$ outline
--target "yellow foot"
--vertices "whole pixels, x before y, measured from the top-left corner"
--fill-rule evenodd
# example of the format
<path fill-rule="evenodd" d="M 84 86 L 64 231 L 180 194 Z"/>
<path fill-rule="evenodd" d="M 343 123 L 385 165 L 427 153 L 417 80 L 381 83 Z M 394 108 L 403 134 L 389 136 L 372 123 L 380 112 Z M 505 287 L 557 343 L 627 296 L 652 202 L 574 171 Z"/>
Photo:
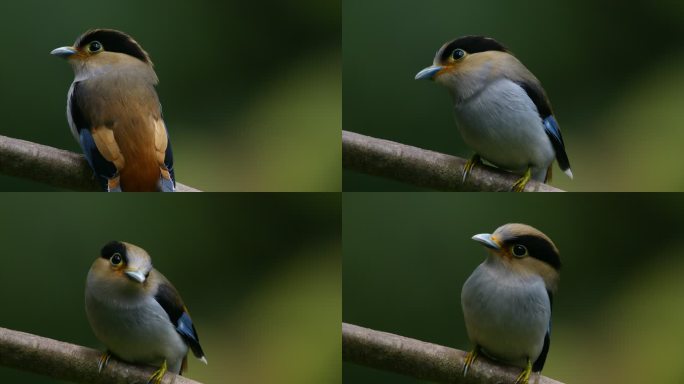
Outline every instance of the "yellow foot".
<path fill-rule="evenodd" d="M 527 365 L 525 369 L 520 374 L 517 378 L 514 384 L 528 384 L 530 375 L 531 374 L 532 366 L 531 361 L 528 359 Z"/>
<path fill-rule="evenodd" d="M 148 381 L 148 384 L 160 384 L 167 370 L 167 364 L 166 360 L 164 360 L 162 366 L 156 371 L 154 373 Z"/>
<path fill-rule="evenodd" d="M 465 377 L 466 376 L 470 366 L 474 363 L 478 355 L 478 347 L 476 346 L 475 348 L 467 353 L 464 363 L 463 372 L 463 376 Z"/>
<path fill-rule="evenodd" d="M 119 175 L 117 174 L 116 176 L 110 179 L 108 179 L 107 187 L 107 191 L 110 192 L 121 192 L 120 179 Z"/>
<path fill-rule="evenodd" d="M 99 372 L 100 374 L 107 364 L 111 356 L 111 354 L 107 351 L 101 355 L 99 360 L 98 363 L 98 374 Z"/>
<path fill-rule="evenodd" d="M 478 154 L 474 154 L 466 163 L 464 167 L 462 182 L 465 182 L 466 179 L 469 174 L 472 170 L 475 165 L 480 164 L 481 164 L 481 158 Z"/>
<path fill-rule="evenodd" d="M 530 180 L 531 178 L 531 170 L 528 166 L 528 168 L 521 178 L 516 181 L 513 185 L 512 187 L 512 191 L 517 192 L 523 192 L 525 188 L 525 187 Z"/>

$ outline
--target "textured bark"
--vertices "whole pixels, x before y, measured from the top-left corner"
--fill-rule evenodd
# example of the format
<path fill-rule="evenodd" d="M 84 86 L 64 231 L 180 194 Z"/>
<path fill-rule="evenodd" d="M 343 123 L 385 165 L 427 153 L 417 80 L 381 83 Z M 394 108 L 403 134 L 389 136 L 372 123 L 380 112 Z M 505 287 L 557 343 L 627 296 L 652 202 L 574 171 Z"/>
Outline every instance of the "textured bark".
<path fill-rule="evenodd" d="M 98 362 L 102 352 L 88 348 L 30 334 L 7 329 L 0 327 L 0 365 L 47 376 L 76 383 L 93 384 L 146 384 L 156 369 L 132 365 L 119 361 L 112 357 L 102 372 L 98 374 Z M 167 372 L 161 384 L 202 384 L 193 380 Z"/>
<path fill-rule="evenodd" d="M 505 383 L 512 384 L 521 372 L 520 368 L 498 365 L 480 355 L 470 367 L 467 376 L 463 376 L 462 371 L 466 352 L 401 336 L 343 323 L 342 328 L 342 336 L 343 360 L 370 367 L 394 372 L 439 383 L 466 384 Z M 530 378 L 530 384 L 536 383 L 541 384 L 563 384 L 550 378 L 533 374 Z"/>
<path fill-rule="evenodd" d="M 0 173 L 7 175 L 36 181 L 60 188 L 79 191 L 101 191 L 101 188 L 94 178 L 93 173 L 83 155 L 27 141 L 0 136 Z M 177 183 L 177 192 L 200 192 L 197 189 Z"/>
<path fill-rule="evenodd" d="M 467 160 L 457 157 L 439 153 L 390 141 L 371 137 L 343 130 L 342 136 L 343 148 L 343 167 L 364 173 L 388 178 L 425 188 L 449 191 L 510 191 L 518 176 L 487 165 L 475 165 L 465 182 L 462 180 L 463 170 Z M 563 192 L 559 189 L 533 180 L 526 185 L 525 192 Z"/>

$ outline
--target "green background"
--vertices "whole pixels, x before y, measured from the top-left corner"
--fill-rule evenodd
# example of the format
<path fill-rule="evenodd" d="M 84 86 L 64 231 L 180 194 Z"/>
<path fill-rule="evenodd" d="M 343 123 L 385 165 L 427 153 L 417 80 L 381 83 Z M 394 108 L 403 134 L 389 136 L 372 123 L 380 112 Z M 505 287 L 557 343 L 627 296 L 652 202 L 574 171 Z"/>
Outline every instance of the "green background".
<path fill-rule="evenodd" d="M 79 35 L 91 28 L 113 28 L 122 30 L 134 37 L 151 56 L 160 82 L 158 89 L 166 123 L 173 143 L 178 181 L 203 190 L 220 191 L 335 191 L 341 189 L 340 133 L 341 109 L 340 2 L 306 0 L 257 2 L 196 0 L 109 1 L 95 0 L 55 1 L 27 0 L 23 1 L 3 1 L 0 5 L 0 34 L 3 38 L 0 65 L 0 134 L 77 152 L 81 150 L 70 133 L 65 114 L 67 92 L 74 74 L 66 62 L 48 54 L 54 48 L 72 44 Z M 32 191 L 50 189 L 40 184 L 0 175 L 0 190 Z"/>
<path fill-rule="evenodd" d="M 494 37 L 508 47 L 541 81 L 550 99 L 562 131 L 575 179 L 570 181 L 555 165 L 553 185 L 571 191 L 659 191 L 684 190 L 684 162 L 679 161 L 684 136 L 682 106 L 684 83 L 684 2 L 636 0 L 628 2 L 581 0 L 516 2 L 501 0 L 481 1 L 343 0 L 343 129 L 466 158 L 473 153 L 463 143 L 456 129 L 451 110 L 452 101 L 446 89 L 428 81 L 415 81 L 414 76 L 421 69 L 431 64 L 436 51 L 447 41 L 462 35 L 481 34 Z M 387 190 L 416 190 L 408 185 L 346 171 L 342 189 L 352 191 Z"/>
<path fill-rule="evenodd" d="M 339 383 L 341 352 L 339 323 L 341 318 L 340 199 L 339 194 L 211 194 L 111 195 L 87 193 L 51 194 L 5 194 L 0 200 L 1 267 L 0 272 L 0 326 L 102 350 L 103 346 L 94 336 L 86 319 L 84 307 L 85 277 L 104 244 L 111 240 L 123 240 L 143 247 L 151 256 L 154 264 L 178 289 L 191 313 L 209 364 L 205 365 L 190 356 L 188 377 L 206 383 Z M 54 379 L 0 367 L 0 383 L 55 383 Z"/>
<path fill-rule="evenodd" d="M 463 350 L 470 349 L 462 318 L 460 291 L 466 279 L 487 254 L 483 247 L 470 239 L 476 233 L 492 233 L 498 226 L 511 222 L 529 223 L 548 235 L 560 250 L 562 265 L 559 291 L 554 297 L 553 329 L 550 350 L 543 374 L 565 383 L 680 383 L 684 381 L 684 367 L 681 363 L 681 342 L 684 338 L 684 312 L 682 308 L 684 264 L 682 237 L 684 230 L 684 198 L 671 194 L 532 194 L 348 193 L 343 195 L 343 321 Z M 350 384 L 415 383 L 423 381 L 344 362 L 343 369 L 344 382 Z"/>

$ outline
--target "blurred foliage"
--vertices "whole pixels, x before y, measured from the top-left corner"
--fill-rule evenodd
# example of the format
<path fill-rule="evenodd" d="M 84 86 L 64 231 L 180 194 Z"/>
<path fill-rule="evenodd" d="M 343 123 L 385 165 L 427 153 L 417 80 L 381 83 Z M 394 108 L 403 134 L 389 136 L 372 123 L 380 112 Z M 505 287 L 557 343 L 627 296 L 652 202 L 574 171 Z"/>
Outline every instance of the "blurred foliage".
<path fill-rule="evenodd" d="M 543 374 L 567 383 L 680 383 L 684 381 L 684 369 L 680 363 L 684 316 L 682 307 L 684 264 L 681 236 L 684 230 L 684 198 L 670 194 L 539 194 L 519 195 L 505 194 L 383 193 L 346 193 L 343 197 L 343 321 L 464 350 L 471 348 L 462 319 L 460 292 L 465 279 L 486 256 L 486 250 L 470 239 L 475 234 L 492 232 L 501 225 L 511 222 L 528 223 L 546 233 L 559 248 L 563 265 L 559 290 L 554 299 L 553 328 L 550 351 Z M 424 381 L 346 363 L 343 368 L 344 383 L 416 383 Z"/>
<path fill-rule="evenodd" d="M 104 1 L 100 0 L 52 1 L 28 0 L 3 2 L 0 6 L 0 33 L 6 37 L 3 43 L 4 58 L 0 64 L 0 111 L 4 117 L 0 134 L 79 152 L 80 148 L 71 135 L 65 116 L 66 95 L 74 74 L 68 64 L 48 54 L 53 48 L 72 44 L 78 35 L 91 28 L 116 28 L 131 34 L 150 54 L 160 81 L 158 90 L 174 147 L 178 180 L 199 189 L 219 191 L 336 191 L 341 189 L 341 154 L 339 133 L 341 121 L 340 1 L 319 2 L 311 0 L 256 2 L 234 1 Z M 0 190 L 50 190 L 43 185 L 0 175 Z"/>
<path fill-rule="evenodd" d="M 575 178 L 571 181 L 556 168 L 553 185 L 572 191 L 612 191 L 620 190 L 657 191 L 684 190 L 684 164 L 677 161 L 684 136 L 681 103 L 684 86 L 684 22 L 684 2 L 634 0 L 628 5 L 612 1 L 530 1 L 522 3 L 499 0 L 474 2 L 427 0 L 418 2 L 409 0 L 345 0 L 343 4 L 343 129 L 467 158 L 473 153 L 465 146 L 456 129 L 451 110 L 452 101 L 445 88 L 426 81 L 414 81 L 414 74 L 431 63 L 435 53 L 443 43 L 461 35 L 480 34 L 494 37 L 508 47 L 543 83 L 562 129 Z M 413 186 L 344 171 L 343 190 L 417 190 Z"/>
<path fill-rule="evenodd" d="M 0 202 L 0 232 L 2 236 L 2 267 L 0 271 L 0 326 L 100 349 L 104 348 L 90 330 L 84 311 L 84 288 L 87 272 L 104 244 L 113 239 L 128 241 L 144 248 L 150 253 L 154 264 L 178 289 L 191 312 L 209 363 L 207 367 L 190 356 L 188 376 L 205 383 L 339 383 L 341 353 L 339 321 L 341 317 L 340 198 L 338 194 L 225 194 L 117 195 L 113 200 L 110 195 L 86 193 L 52 194 L 48 200 L 44 194 L 4 193 Z M 52 383 L 56 381 L 44 377 L 0 367 L 0 383 Z"/>

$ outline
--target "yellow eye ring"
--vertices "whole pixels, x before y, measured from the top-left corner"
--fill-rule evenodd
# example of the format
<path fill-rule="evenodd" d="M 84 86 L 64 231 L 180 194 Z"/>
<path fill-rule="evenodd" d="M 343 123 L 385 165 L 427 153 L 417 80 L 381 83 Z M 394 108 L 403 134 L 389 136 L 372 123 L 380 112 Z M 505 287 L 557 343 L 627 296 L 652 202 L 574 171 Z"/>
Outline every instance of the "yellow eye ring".
<path fill-rule="evenodd" d="M 110 262 L 113 266 L 117 266 L 121 264 L 122 260 L 122 258 L 120 253 L 114 253 L 110 258 Z"/>
<path fill-rule="evenodd" d="M 456 61 L 463 59 L 466 55 L 466 52 L 462 49 L 458 48 L 454 50 L 451 55 L 451 60 Z"/>
<path fill-rule="evenodd" d="M 520 258 L 524 257 L 528 255 L 528 251 L 526 247 L 524 245 L 518 244 L 514 244 L 516 245 L 511 246 L 510 250 L 512 255 L 518 258 Z"/>
<path fill-rule="evenodd" d="M 102 49 L 102 44 L 98 41 L 93 41 L 87 45 L 87 50 L 92 53 L 96 53 L 101 51 L 103 48 Z"/>

